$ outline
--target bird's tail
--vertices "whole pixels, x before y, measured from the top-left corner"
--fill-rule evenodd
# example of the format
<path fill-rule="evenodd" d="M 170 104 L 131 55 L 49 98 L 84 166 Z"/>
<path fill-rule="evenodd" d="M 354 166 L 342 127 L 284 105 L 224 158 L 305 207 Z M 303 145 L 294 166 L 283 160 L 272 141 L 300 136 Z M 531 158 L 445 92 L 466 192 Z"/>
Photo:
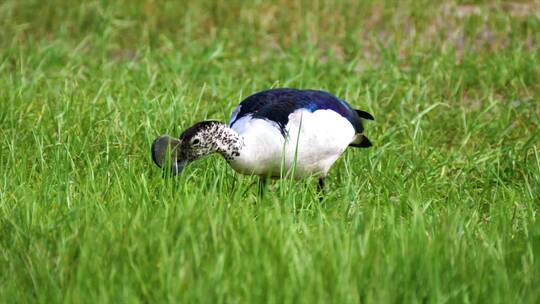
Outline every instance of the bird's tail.
<path fill-rule="evenodd" d="M 359 116 L 360 117 L 364 119 L 370 120 L 374 120 L 374 118 L 370 113 L 357 109 L 355 109 L 356 112 Z"/>
<path fill-rule="evenodd" d="M 372 144 L 371 142 L 365 135 L 361 134 L 356 134 L 355 139 L 348 145 L 352 147 L 363 148 L 368 148 L 372 146 Z"/>
<path fill-rule="evenodd" d="M 356 134 L 354 139 L 350 145 L 349 143 L 349 146 L 361 148 L 367 148 L 372 146 L 372 144 L 370 140 L 364 135 L 360 133 L 359 133 L 357 134 Z M 374 118 L 370 113 L 357 109 L 355 109 L 355 110 L 359 117 L 365 119 L 370 120 L 374 120 Z"/>

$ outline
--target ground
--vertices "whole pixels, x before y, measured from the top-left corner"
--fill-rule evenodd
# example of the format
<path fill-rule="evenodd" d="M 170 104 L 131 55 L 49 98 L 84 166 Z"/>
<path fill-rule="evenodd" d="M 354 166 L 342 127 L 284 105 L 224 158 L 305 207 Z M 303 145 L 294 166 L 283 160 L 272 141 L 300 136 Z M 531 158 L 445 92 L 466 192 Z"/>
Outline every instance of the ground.
<path fill-rule="evenodd" d="M 4 0 L 0 4 L 0 302 L 85 303 L 181 302 L 368 303 L 409 302 L 538 303 L 540 299 L 540 94 L 540 6 L 537 2 L 337 1 L 182 1 L 54 1 Z M 376 120 L 367 124 L 366 133 L 375 145 L 369 149 L 349 149 L 330 172 L 326 198 L 320 203 L 316 194 L 316 179 L 273 181 L 262 201 L 257 199 L 256 178 L 236 175 L 221 157 L 213 156 L 191 165 L 179 178 L 165 180 L 150 159 L 150 144 L 160 133 L 179 134 L 185 128 L 202 119 L 226 120 L 234 106 L 250 93 L 273 87 L 325 89 L 374 115 Z"/>

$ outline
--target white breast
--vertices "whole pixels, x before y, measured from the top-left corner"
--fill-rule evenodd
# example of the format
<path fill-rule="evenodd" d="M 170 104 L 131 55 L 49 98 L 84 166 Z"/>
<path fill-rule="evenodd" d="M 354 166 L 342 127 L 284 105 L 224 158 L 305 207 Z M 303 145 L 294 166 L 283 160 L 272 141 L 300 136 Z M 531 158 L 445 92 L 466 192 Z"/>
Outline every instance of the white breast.
<path fill-rule="evenodd" d="M 312 112 L 301 109 L 290 114 L 288 123 L 286 127 L 287 133 L 286 140 L 282 135 L 276 123 L 263 119 L 254 119 L 250 116 L 242 117 L 232 127 L 244 140 L 245 147 L 240 151 L 240 156 L 231 162 L 232 167 L 240 173 L 249 174 L 279 176 L 293 170 L 297 178 L 313 174 L 325 175 L 333 164 L 353 140 L 355 133 L 354 129 L 348 120 L 331 110 L 319 110 Z"/>

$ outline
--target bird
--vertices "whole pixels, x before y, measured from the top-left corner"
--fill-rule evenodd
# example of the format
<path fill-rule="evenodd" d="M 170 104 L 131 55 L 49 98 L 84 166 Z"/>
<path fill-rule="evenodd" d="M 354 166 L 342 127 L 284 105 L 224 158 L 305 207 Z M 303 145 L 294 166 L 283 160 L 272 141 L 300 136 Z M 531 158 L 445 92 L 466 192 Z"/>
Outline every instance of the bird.
<path fill-rule="evenodd" d="M 361 148 L 371 147 L 372 143 L 364 134 L 363 120 L 375 120 L 370 113 L 354 108 L 345 101 L 325 91 L 309 89 L 275 88 L 255 93 L 242 100 L 232 112 L 228 124 L 215 120 L 207 120 L 196 123 L 187 129 L 177 138 L 165 134 L 158 137 L 153 141 L 151 148 L 152 160 L 169 176 L 174 176 L 180 173 L 185 166 L 205 156 L 216 153 L 221 154 L 234 170 L 240 174 L 260 176 L 259 183 L 263 186 L 268 178 L 279 178 L 290 174 L 296 179 L 314 175 L 318 177 L 318 188 L 321 192 L 325 186 L 325 179 L 331 167 L 348 147 Z"/>

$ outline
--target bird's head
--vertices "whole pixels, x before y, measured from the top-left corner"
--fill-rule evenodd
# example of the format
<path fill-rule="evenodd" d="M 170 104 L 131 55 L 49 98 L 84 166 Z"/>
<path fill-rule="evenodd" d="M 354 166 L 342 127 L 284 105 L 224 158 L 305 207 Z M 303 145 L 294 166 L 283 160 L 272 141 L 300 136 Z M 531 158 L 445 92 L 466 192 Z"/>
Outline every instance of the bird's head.
<path fill-rule="evenodd" d="M 172 137 L 168 135 L 162 135 L 155 140 L 152 145 L 152 157 L 155 163 L 161 168 L 166 168 L 170 167 L 170 172 L 172 176 L 179 174 L 186 165 L 200 158 L 215 152 L 219 149 L 215 139 L 218 135 L 220 122 L 214 121 L 204 121 L 196 124 L 184 131 L 178 139 Z"/>

